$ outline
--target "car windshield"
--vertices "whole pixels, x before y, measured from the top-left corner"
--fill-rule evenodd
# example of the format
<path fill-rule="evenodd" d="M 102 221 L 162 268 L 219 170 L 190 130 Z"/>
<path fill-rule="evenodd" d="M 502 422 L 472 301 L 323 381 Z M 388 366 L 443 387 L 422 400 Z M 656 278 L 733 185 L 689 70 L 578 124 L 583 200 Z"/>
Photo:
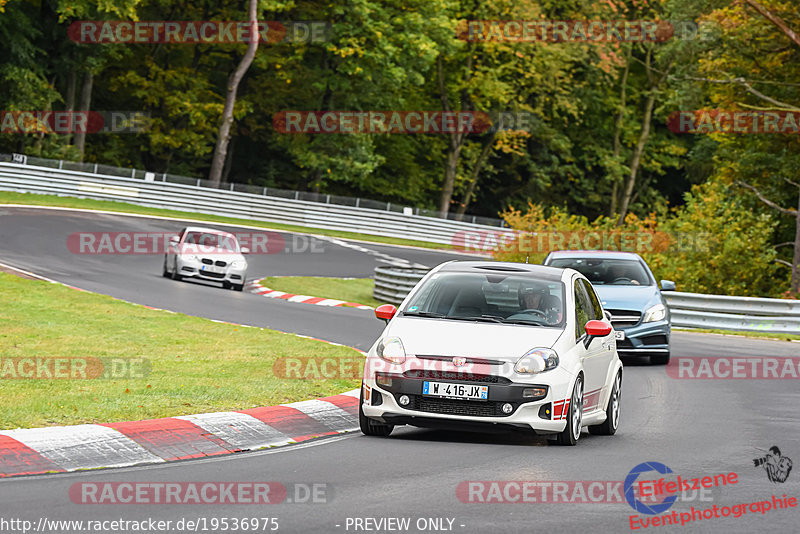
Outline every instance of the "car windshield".
<path fill-rule="evenodd" d="M 196 232 L 194 231 L 187 234 L 184 241 L 184 245 L 195 245 L 201 248 L 208 249 L 221 249 L 230 252 L 239 252 L 238 242 L 235 237 L 229 234 L 220 234 L 204 232 Z"/>
<path fill-rule="evenodd" d="M 564 326 L 564 286 L 560 281 L 544 280 L 535 277 L 492 273 L 482 274 L 470 273 L 440 272 L 431 276 L 411 299 L 402 312 L 404 316 L 432 318 L 552 327 Z"/>
<path fill-rule="evenodd" d="M 647 286 L 654 284 L 641 263 L 636 260 L 613 259 L 577 258 L 555 258 L 548 265 L 561 268 L 571 268 L 583 274 L 593 285 L 624 285 Z"/>

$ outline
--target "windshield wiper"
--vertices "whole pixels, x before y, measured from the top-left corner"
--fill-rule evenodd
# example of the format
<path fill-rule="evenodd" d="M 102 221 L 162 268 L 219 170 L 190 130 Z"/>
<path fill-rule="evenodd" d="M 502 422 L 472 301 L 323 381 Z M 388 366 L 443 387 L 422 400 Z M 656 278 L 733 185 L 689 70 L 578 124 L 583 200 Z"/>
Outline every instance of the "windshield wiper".
<path fill-rule="evenodd" d="M 489 315 L 483 315 L 479 317 L 471 316 L 449 316 L 445 318 L 449 319 L 458 320 L 473 321 L 486 322 L 499 323 L 503 323 L 506 321 L 501 317 Z"/>
<path fill-rule="evenodd" d="M 534 320 L 518 319 L 514 319 L 516 320 L 506 320 L 505 323 L 508 324 L 522 324 L 536 326 L 545 326 L 545 323 L 544 323 Z"/>
<path fill-rule="evenodd" d="M 403 312 L 403 316 L 421 317 L 432 318 L 445 318 L 447 317 L 443 314 L 431 312 L 416 311 L 414 312 Z"/>

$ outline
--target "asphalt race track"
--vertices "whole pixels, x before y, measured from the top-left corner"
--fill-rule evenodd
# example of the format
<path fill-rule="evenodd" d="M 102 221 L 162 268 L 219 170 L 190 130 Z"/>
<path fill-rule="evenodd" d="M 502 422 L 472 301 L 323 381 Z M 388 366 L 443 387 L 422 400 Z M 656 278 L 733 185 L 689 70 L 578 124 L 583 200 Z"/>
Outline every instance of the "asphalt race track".
<path fill-rule="evenodd" d="M 620 429 L 613 438 L 583 434 L 577 447 L 550 446 L 544 439 L 517 434 L 478 434 L 405 428 L 397 429 L 390 439 L 370 438 L 354 433 L 274 450 L 135 468 L 6 479 L 0 482 L 0 532 L 15 532 L 1 519 L 54 520 L 173 520 L 206 518 L 206 532 L 224 532 L 223 527 L 211 528 L 212 518 L 278 518 L 278 532 L 458 532 L 482 534 L 514 532 L 631 532 L 629 517 L 635 513 L 622 495 L 607 502 L 541 502 L 489 503 L 471 502 L 455 490 L 465 481 L 620 482 L 641 462 L 661 462 L 685 479 L 736 472 L 739 482 L 701 495 L 684 495 L 669 513 L 771 500 L 773 495 L 800 498 L 800 473 L 796 467 L 784 484 L 769 482 L 765 470 L 752 463 L 774 444 L 796 463 L 800 458 L 798 387 L 796 380 L 680 380 L 669 377 L 664 368 L 626 359 Z M 215 319 L 296 332 L 367 349 L 383 327 L 370 311 L 296 304 L 222 289 L 209 283 L 172 281 L 161 277 L 162 255 L 77 255 L 66 249 L 67 235 L 82 231 L 175 231 L 181 223 L 145 218 L 0 206 L 0 261 L 74 286 L 147 305 Z M 286 484 L 326 484 L 324 502 L 267 505 L 80 505 L 69 500 L 72 484 L 90 482 L 277 481 Z M 358 243 L 358 249 L 325 240 L 315 244 L 325 252 L 295 252 L 248 256 L 250 278 L 273 275 L 370 276 L 382 257 L 361 249 L 431 266 L 460 256 L 432 251 Z M 673 334 L 673 357 L 799 356 L 800 344 L 679 332 Z M 762 512 L 749 510 L 742 517 L 712 518 L 676 526 L 641 528 L 649 532 L 796 532 L 799 507 Z M 400 530 L 393 524 L 356 521 L 362 519 L 410 518 L 410 529 Z M 311 238 L 282 233 L 285 242 Z"/>

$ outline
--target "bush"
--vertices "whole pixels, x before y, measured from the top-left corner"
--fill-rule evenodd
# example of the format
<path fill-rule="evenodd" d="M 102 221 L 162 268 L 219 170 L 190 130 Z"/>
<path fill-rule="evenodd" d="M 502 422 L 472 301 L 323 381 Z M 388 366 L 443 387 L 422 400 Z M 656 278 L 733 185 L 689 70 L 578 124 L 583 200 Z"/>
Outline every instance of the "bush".
<path fill-rule="evenodd" d="M 590 223 L 584 216 L 571 215 L 559 208 L 547 208 L 531 203 L 526 214 L 512 208 L 502 215 L 510 227 L 519 231 L 515 240 L 500 245 L 494 252 L 494 259 L 504 261 L 541 263 L 550 250 L 590 249 L 599 250 L 621 250 L 639 253 L 647 262 L 658 280 L 667 279 L 675 281 L 680 291 L 714 294 L 749 296 L 780 296 L 789 284 L 786 270 L 774 262 L 776 253 L 770 242 L 777 223 L 768 215 L 757 215 L 743 208 L 734 193 L 721 183 L 711 182 L 695 187 L 685 196 L 686 204 L 669 214 L 651 214 L 642 220 L 630 213 L 621 226 L 616 226 L 616 219 L 602 216 Z"/>

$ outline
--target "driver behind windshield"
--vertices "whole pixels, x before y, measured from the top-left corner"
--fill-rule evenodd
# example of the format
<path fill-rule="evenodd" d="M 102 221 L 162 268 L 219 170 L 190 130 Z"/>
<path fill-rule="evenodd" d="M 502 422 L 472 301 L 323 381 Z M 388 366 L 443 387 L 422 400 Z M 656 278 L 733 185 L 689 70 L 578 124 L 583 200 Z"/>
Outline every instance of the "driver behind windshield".
<path fill-rule="evenodd" d="M 518 292 L 520 311 L 529 310 L 536 310 L 540 312 L 548 324 L 555 324 L 561 321 L 561 303 L 559 298 L 551 295 L 548 290 L 540 287 L 533 287 L 523 288 L 521 287 Z"/>

